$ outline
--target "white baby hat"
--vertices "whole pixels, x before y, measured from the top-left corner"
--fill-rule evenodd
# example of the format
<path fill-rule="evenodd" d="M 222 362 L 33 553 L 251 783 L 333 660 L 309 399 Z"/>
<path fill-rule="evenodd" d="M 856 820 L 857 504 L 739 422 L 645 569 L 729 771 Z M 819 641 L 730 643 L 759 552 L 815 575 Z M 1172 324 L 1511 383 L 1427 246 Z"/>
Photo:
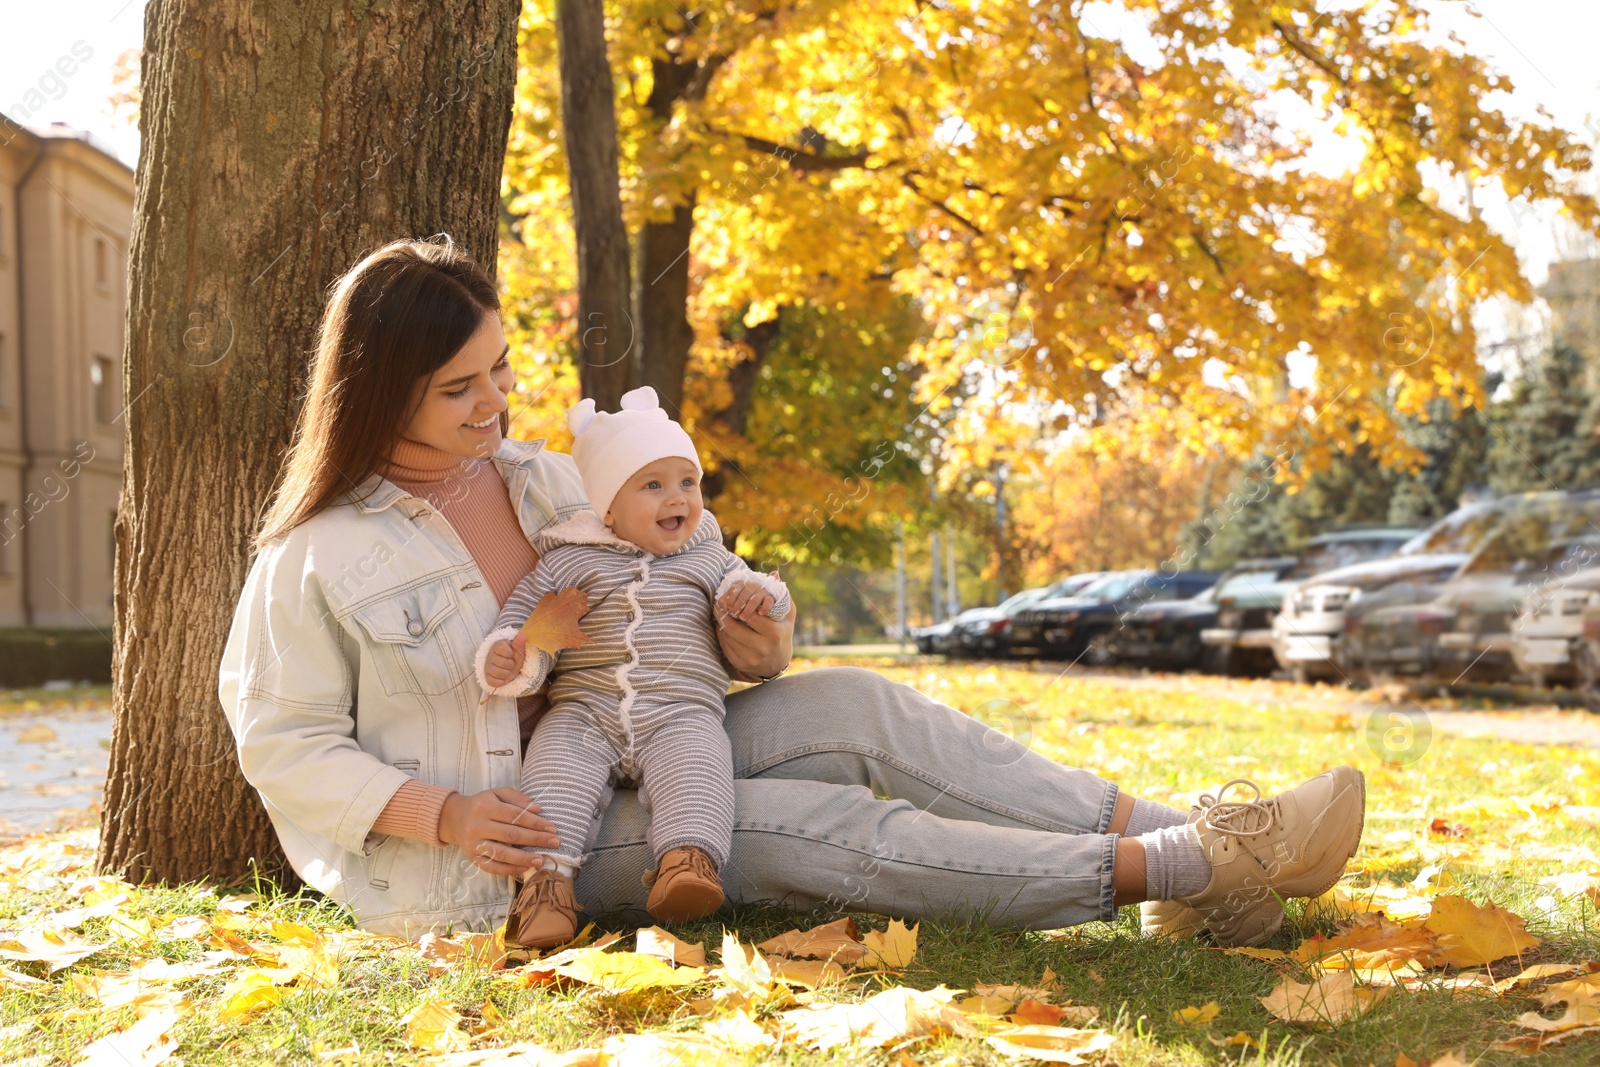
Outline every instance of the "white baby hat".
<path fill-rule="evenodd" d="M 682 457 L 693 462 L 698 472 L 704 474 L 693 441 L 684 429 L 666 415 L 653 388 L 646 385 L 623 394 L 620 412 L 598 412 L 593 398 L 584 398 L 570 410 L 566 419 L 575 439 L 571 453 L 584 483 L 585 491 L 594 512 L 603 520 L 618 491 L 635 472 L 654 461 L 669 457 Z"/>

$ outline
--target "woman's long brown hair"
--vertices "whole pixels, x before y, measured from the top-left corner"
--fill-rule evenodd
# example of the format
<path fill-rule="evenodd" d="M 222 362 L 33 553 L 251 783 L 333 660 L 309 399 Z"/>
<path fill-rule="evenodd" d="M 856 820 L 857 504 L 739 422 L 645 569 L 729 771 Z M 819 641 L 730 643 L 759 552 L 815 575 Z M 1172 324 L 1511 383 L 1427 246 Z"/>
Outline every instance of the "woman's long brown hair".
<path fill-rule="evenodd" d="M 320 512 L 371 475 L 410 418 L 417 383 L 451 361 L 488 316 L 499 312 L 499 297 L 492 279 L 444 235 L 428 240 L 397 240 L 370 253 L 334 283 L 318 332 L 309 385 L 280 484 L 254 543 L 258 549 Z"/>

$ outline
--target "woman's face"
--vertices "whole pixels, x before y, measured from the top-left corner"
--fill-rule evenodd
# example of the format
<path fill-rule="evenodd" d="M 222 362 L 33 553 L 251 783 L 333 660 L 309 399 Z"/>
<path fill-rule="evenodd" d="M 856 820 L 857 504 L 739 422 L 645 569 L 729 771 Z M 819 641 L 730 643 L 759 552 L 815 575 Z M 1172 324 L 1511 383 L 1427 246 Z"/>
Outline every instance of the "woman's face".
<path fill-rule="evenodd" d="M 419 383 L 420 399 L 414 399 L 415 411 L 401 435 L 461 457 L 485 457 L 491 455 L 500 443 L 499 414 L 508 408 L 507 396 L 515 379 L 508 360 L 508 346 L 497 314 L 486 314 L 479 328 L 449 362 Z"/>

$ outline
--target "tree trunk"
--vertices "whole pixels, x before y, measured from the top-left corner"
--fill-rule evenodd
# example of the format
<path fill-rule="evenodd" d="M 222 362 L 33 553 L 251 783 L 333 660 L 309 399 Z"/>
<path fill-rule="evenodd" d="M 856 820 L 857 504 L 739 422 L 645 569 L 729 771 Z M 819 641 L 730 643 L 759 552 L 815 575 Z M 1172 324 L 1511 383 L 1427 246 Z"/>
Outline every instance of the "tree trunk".
<path fill-rule="evenodd" d="M 691 191 L 687 204 L 675 207 L 670 222 L 645 224 L 638 236 L 639 280 L 636 307 L 640 330 L 640 382 L 655 389 L 665 410 L 680 419 L 687 363 L 694 335 L 687 317 L 689 293 L 689 249 L 693 226 L 694 195 Z"/>
<path fill-rule="evenodd" d="M 728 406 L 713 417 L 735 434 L 746 435 L 749 412 L 762 364 L 780 334 L 782 307 L 773 317 L 746 329 L 742 341 L 749 351 L 749 357 L 730 368 L 728 376 L 732 396 Z M 721 466 L 703 478 L 702 493 L 707 505 L 718 497 L 729 483 L 729 475 L 739 473 L 738 463 L 726 457 Z M 730 534 L 724 539 L 730 549 L 738 535 Z"/>
<path fill-rule="evenodd" d="M 126 472 L 117 521 L 114 723 L 99 860 L 132 880 L 241 879 L 251 868 L 292 881 L 258 798 L 241 777 L 217 695 L 219 659 L 250 558 L 248 545 L 274 486 L 304 387 L 306 364 L 329 283 L 368 251 L 393 238 L 448 233 L 491 273 L 495 265 L 500 177 L 514 89 L 519 0 L 445 0 L 431 5 L 215 0 L 205 4 L 153 0 L 146 12 L 141 138 L 125 351 Z"/>
<path fill-rule="evenodd" d="M 621 211 L 614 81 L 608 60 L 602 0 L 557 0 L 557 20 L 563 135 L 576 233 L 578 269 L 578 309 L 577 338 L 582 395 L 593 398 L 601 410 L 614 410 L 633 379 L 637 326 L 630 313 L 631 294 L 628 238 Z"/>

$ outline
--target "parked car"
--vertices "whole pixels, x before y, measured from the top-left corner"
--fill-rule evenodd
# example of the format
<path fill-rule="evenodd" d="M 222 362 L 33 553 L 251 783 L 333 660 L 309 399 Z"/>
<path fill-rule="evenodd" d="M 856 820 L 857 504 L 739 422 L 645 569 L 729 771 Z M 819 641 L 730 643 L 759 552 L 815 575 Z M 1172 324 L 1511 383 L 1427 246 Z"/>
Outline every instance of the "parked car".
<path fill-rule="evenodd" d="M 1067 577 L 1049 585 L 1021 591 L 994 607 L 979 609 L 963 614 L 963 621 L 956 627 L 955 648 L 960 654 L 974 656 L 1008 656 L 1010 630 L 1017 612 L 1049 598 L 1070 595 L 1102 576 L 1105 572 L 1088 572 Z"/>
<path fill-rule="evenodd" d="M 959 651 L 960 643 L 959 628 L 966 622 L 991 609 L 982 607 L 968 609 L 958 614 L 955 618 L 928 626 L 911 630 L 913 639 L 919 652 L 926 654 L 954 654 Z"/>
<path fill-rule="evenodd" d="M 1586 609 L 1592 604 L 1600 607 L 1600 542 L 1591 536 L 1558 546 L 1550 555 L 1559 555 L 1549 587 L 1534 589 L 1524 598 L 1512 627 L 1510 654 L 1515 668 L 1539 688 L 1551 682 L 1571 684 L 1580 681 L 1579 666 L 1583 663 Z"/>
<path fill-rule="evenodd" d="M 1206 657 L 1210 668 L 1224 674 L 1244 670 L 1270 671 L 1274 666 L 1272 621 L 1288 592 L 1309 578 L 1325 572 L 1390 555 L 1419 531 L 1412 529 L 1386 527 L 1348 530 L 1320 535 L 1311 539 L 1296 555 L 1296 565 L 1276 582 L 1257 586 L 1220 598 L 1216 625 L 1201 632 L 1202 644 L 1217 650 Z"/>
<path fill-rule="evenodd" d="M 1209 588 L 1191 598 L 1143 604 L 1128 613 L 1110 641 L 1110 653 L 1117 663 L 1180 670 L 1198 667 L 1207 650 L 1200 640 L 1201 631 L 1215 624 L 1221 595 L 1237 594 L 1251 587 L 1275 582 L 1296 565 L 1293 557 L 1241 561 L 1230 568 Z"/>
<path fill-rule="evenodd" d="M 1512 625 L 1528 595 L 1550 587 L 1551 579 L 1591 533 L 1600 517 L 1600 490 L 1573 493 L 1549 492 L 1523 494 L 1508 500 L 1500 521 L 1454 576 L 1442 584 L 1413 591 L 1387 589 L 1373 597 L 1365 597 L 1347 609 L 1343 656 L 1353 673 L 1370 679 L 1395 674 L 1436 678 L 1445 682 L 1502 680 L 1512 677 L 1518 669 L 1511 656 Z"/>
<path fill-rule="evenodd" d="M 1147 569 L 1110 572 L 1072 595 L 1043 601 L 1016 615 L 1011 630 L 1011 651 L 1014 656 L 1039 656 L 1080 660 L 1103 666 L 1112 661 L 1110 642 L 1124 615 L 1148 602 L 1187 599 L 1214 585 L 1219 575 L 1214 571 L 1195 571 L 1169 575 Z"/>
<path fill-rule="evenodd" d="M 1329 571 L 1308 579 L 1286 594 L 1280 611 L 1272 620 L 1272 650 L 1278 665 L 1303 683 L 1313 677 L 1348 678 L 1341 649 L 1347 605 L 1395 585 L 1394 593 L 1415 597 L 1423 589 L 1435 587 L 1453 577 L 1472 552 L 1491 533 L 1514 498 L 1503 498 L 1462 506 L 1401 545 L 1392 556 Z"/>

